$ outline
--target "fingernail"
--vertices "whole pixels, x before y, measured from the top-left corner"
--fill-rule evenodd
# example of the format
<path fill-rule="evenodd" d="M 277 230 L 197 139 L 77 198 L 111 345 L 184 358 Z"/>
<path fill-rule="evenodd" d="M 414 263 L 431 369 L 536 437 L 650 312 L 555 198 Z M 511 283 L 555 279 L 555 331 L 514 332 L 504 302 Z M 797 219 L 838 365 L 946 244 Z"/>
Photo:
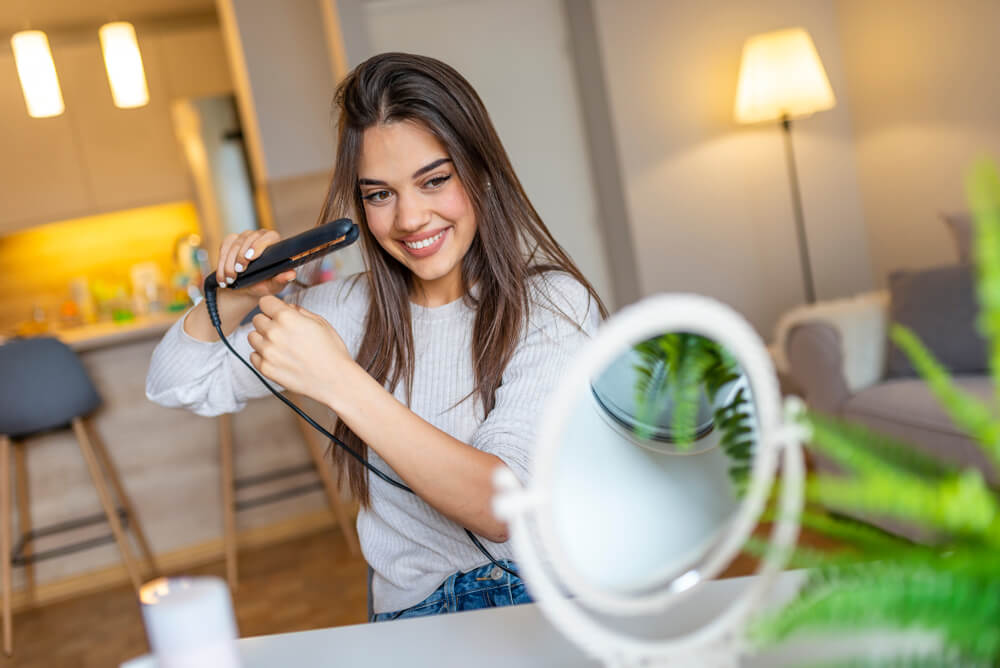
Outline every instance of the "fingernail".
<path fill-rule="evenodd" d="M 242 272 L 244 269 L 243 265 L 237 262 L 234 266 L 235 271 L 240 272 Z"/>
<path fill-rule="evenodd" d="M 226 281 L 227 283 L 227 285 L 231 285 L 235 280 L 235 278 L 233 277 L 227 277 Z"/>
<path fill-rule="evenodd" d="M 254 250 L 255 249 L 251 248 L 246 251 L 245 256 L 246 259 L 252 259 L 254 255 Z"/>

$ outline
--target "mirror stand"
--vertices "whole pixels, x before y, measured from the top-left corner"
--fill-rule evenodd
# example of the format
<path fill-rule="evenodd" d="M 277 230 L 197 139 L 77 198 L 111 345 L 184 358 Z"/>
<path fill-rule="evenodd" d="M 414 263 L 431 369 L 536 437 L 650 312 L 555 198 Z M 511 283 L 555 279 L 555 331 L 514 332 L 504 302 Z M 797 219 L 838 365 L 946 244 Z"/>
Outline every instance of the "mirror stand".
<path fill-rule="evenodd" d="M 580 648 L 609 667 L 678 666 L 735 667 L 750 650 L 743 633 L 749 616 L 763 603 L 796 544 L 803 501 L 805 469 L 801 443 L 805 434 L 799 418 L 805 406 L 797 398 L 781 399 L 774 369 L 764 344 L 742 316 L 717 301 L 694 295 L 661 295 L 644 300 L 612 316 L 581 352 L 579 359 L 553 393 L 539 428 L 531 481 L 525 486 L 505 467 L 495 473 L 494 513 L 508 523 L 513 551 L 528 590 L 549 621 Z M 749 380 L 756 406 L 757 438 L 749 481 L 740 504 L 719 540 L 694 566 L 685 566 L 667 585 L 639 593 L 608 590 L 580 578 L 573 561 L 559 542 L 553 522 L 553 484 L 557 468 L 566 462 L 557 455 L 581 387 L 586 387 L 627 347 L 663 332 L 689 332 L 718 341 L 733 353 Z M 666 638 L 651 639 L 623 631 L 640 615 L 653 619 L 670 608 L 691 605 L 702 583 L 717 576 L 735 557 L 756 528 L 781 464 L 776 516 L 769 535 L 769 547 L 749 585 L 703 625 Z"/>

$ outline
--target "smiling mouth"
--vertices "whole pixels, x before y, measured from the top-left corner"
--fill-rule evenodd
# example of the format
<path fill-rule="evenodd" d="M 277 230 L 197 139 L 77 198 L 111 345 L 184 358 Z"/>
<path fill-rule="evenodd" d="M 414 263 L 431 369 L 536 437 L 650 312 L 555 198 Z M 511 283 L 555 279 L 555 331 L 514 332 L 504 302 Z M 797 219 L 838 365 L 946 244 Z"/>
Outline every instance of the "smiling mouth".
<path fill-rule="evenodd" d="M 413 242 L 405 241 L 401 242 L 408 248 L 414 250 L 418 250 L 432 245 L 440 239 L 447 230 L 442 230 L 434 235 L 418 241 Z"/>

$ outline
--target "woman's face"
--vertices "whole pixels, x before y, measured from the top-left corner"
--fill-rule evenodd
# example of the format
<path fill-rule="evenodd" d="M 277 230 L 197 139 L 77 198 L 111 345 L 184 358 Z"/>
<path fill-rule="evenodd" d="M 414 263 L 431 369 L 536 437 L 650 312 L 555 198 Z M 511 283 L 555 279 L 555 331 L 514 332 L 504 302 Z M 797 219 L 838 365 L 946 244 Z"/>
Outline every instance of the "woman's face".
<path fill-rule="evenodd" d="M 471 202 L 450 158 L 442 144 L 422 126 L 416 123 L 403 121 L 373 126 L 364 131 L 358 182 L 369 227 L 374 237 L 384 249 L 412 272 L 429 306 L 437 306 L 454 300 L 462 296 L 461 263 L 476 234 L 477 223 Z"/>

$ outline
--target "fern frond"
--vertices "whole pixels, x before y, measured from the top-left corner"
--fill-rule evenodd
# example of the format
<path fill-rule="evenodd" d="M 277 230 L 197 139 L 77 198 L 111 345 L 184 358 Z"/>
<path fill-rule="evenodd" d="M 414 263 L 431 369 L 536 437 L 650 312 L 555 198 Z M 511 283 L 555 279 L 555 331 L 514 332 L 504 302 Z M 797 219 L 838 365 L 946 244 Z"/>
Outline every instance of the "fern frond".
<path fill-rule="evenodd" d="M 997 404 L 1000 405 L 1000 177 L 994 164 L 986 160 L 979 160 L 973 167 L 966 180 L 966 191 L 974 223 L 975 242 L 973 246 L 977 268 L 977 292 L 980 309 L 978 328 L 987 341 L 989 362 Z"/>
<path fill-rule="evenodd" d="M 994 545 L 1000 545 L 1000 506 L 977 470 L 970 469 L 941 481 L 928 481 L 918 477 L 887 470 L 855 479 L 829 475 L 817 475 L 806 482 L 806 497 L 808 501 L 834 509 L 900 519 L 914 523 L 922 527 L 964 535 L 978 536 Z"/>
<path fill-rule="evenodd" d="M 930 549 L 856 519 L 834 515 L 811 509 L 806 509 L 799 515 L 799 524 L 804 528 L 812 530 L 846 545 L 867 557 L 894 555 L 905 553 L 916 552 L 922 555 Z M 772 508 L 761 515 L 761 522 L 773 522 L 777 515 Z"/>
<path fill-rule="evenodd" d="M 847 659 L 804 664 L 801 668 L 941 668 L 946 665 L 956 668 L 994 668 L 994 664 L 990 660 L 970 661 L 964 660 L 960 657 L 944 657 L 933 654 L 915 654 L 903 656 L 889 656 L 872 658 L 864 657 L 847 658 Z"/>
<path fill-rule="evenodd" d="M 713 363 L 713 355 L 706 350 L 706 344 L 712 344 L 708 340 L 696 335 L 685 335 L 682 345 L 682 354 L 677 364 L 671 371 L 674 395 L 672 431 L 676 445 L 682 450 L 690 449 L 696 435 L 696 427 L 702 389 L 705 375 Z"/>
<path fill-rule="evenodd" d="M 797 597 L 780 611 L 759 621 L 753 628 L 752 637 L 762 644 L 774 643 L 806 630 L 838 630 L 862 628 L 874 628 L 926 630 L 939 633 L 945 644 L 971 660 L 988 661 L 1000 655 L 1000 626 L 995 622 L 1000 616 L 1000 583 L 982 578 L 971 578 L 929 568 L 901 568 L 891 563 L 862 563 L 833 568 L 809 578 Z"/>
<path fill-rule="evenodd" d="M 746 407 L 749 406 L 744 389 L 740 388 L 729 403 L 718 410 L 714 414 L 715 427 L 722 432 L 720 446 L 729 458 L 732 465 L 728 472 L 737 497 L 742 497 L 745 493 L 752 468 L 752 461 L 755 450 L 755 431 L 752 425 L 752 418 Z"/>
<path fill-rule="evenodd" d="M 796 569 L 814 569 L 824 567 L 828 567 L 833 564 L 846 564 L 855 563 L 862 558 L 857 552 L 847 549 L 829 552 L 803 546 L 795 546 L 787 556 L 787 568 Z M 761 559 L 767 556 L 775 549 L 767 539 L 751 536 L 744 544 L 742 549 L 743 553 L 756 558 Z"/>
<path fill-rule="evenodd" d="M 637 405 L 637 419 L 635 429 L 636 435 L 642 439 L 650 439 L 653 431 L 647 426 L 654 422 L 657 414 L 661 408 L 669 399 L 670 392 L 668 370 L 665 360 L 653 357 L 644 359 L 644 365 L 634 367 L 638 374 L 636 382 Z"/>
<path fill-rule="evenodd" d="M 996 471 L 1000 473 L 1000 421 L 994 415 L 987 404 L 974 395 L 959 388 L 947 372 L 911 331 L 897 324 L 891 327 L 891 338 L 906 354 L 922 378 L 926 381 L 940 403 L 956 425 L 964 429 L 981 447 L 992 463 Z"/>
<path fill-rule="evenodd" d="M 871 430 L 863 425 L 836 419 L 811 410 L 805 418 L 812 431 L 812 446 L 846 468 L 855 472 L 876 471 L 888 466 L 922 476 L 940 478 L 957 473 L 957 468 L 942 460 L 922 452 L 911 445 Z"/>

